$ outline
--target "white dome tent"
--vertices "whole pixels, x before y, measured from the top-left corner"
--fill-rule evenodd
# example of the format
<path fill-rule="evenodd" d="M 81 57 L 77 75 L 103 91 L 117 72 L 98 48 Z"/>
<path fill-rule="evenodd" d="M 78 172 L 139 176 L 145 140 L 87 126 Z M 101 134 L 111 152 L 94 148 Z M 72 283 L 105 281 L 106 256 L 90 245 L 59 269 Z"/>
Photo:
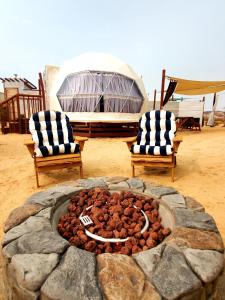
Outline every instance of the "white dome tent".
<path fill-rule="evenodd" d="M 60 68 L 51 66 L 46 66 L 44 78 L 45 78 L 47 96 L 47 100 L 50 109 L 66 112 L 72 123 L 88 123 L 109 124 L 112 128 L 112 124 L 124 124 L 129 123 L 133 125 L 137 123 L 141 114 L 145 111 L 147 96 L 142 79 L 138 76 L 130 66 L 109 54 L 93 53 L 87 53 L 65 62 Z M 124 130 L 123 136 L 126 135 Z"/>

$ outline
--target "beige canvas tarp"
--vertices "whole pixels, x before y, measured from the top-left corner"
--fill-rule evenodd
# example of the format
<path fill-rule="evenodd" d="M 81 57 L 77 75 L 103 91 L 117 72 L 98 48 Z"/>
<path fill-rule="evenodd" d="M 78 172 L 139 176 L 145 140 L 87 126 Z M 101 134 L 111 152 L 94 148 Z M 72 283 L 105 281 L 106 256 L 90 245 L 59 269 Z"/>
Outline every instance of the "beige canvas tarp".
<path fill-rule="evenodd" d="M 177 84 L 174 92 L 175 94 L 188 95 L 201 95 L 215 93 L 225 90 L 225 81 L 197 81 L 182 79 L 174 77 L 167 76 L 167 77 L 170 81 L 174 81 L 178 83 Z"/>

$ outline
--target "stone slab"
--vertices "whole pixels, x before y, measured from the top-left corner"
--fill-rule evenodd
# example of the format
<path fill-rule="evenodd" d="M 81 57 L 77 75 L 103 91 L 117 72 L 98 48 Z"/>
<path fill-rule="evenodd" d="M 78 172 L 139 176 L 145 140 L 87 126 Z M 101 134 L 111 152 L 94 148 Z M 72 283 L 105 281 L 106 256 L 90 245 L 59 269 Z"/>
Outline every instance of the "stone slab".
<path fill-rule="evenodd" d="M 52 211 L 53 209 L 53 207 L 48 207 L 44 209 L 39 212 L 34 216 L 37 217 L 41 217 L 46 218 L 50 220 Z"/>
<path fill-rule="evenodd" d="M 55 205 L 57 201 L 58 201 L 61 199 L 65 199 L 66 195 L 64 193 L 46 190 L 47 191 L 42 191 L 34 194 L 29 197 L 26 201 L 27 204 L 39 204 L 45 207 L 47 207 Z"/>
<path fill-rule="evenodd" d="M 110 190 L 118 190 L 129 189 L 129 186 L 127 182 L 125 181 L 121 181 L 123 182 L 120 182 L 116 184 L 109 184 L 108 186 Z"/>
<path fill-rule="evenodd" d="M 183 196 L 179 194 L 172 194 L 170 195 L 166 195 L 162 196 L 160 202 L 164 203 L 167 206 L 171 209 L 178 208 L 186 208 L 186 205 L 185 200 Z"/>
<path fill-rule="evenodd" d="M 190 209 L 176 208 L 174 210 L 176 225 L 178 228 L 179 226 L 184 227 L 193 228 L 218 232 L 218 230 L 216 224 L 214 220 L 209 214 L 202 212 L 194 211 Z"/>
<path fill-rule="evenodd" d="M 22 287 L 31 291 L 35 291 L 39 289 L 44 281 L 45 281 L 47 277 L 57 265 L 59 260 L 59 255 L 54 253 L 48 254 L 39 254 L 35 253 L 33 254 L 18 254 L 13 257 L 9 266 L 9 273 L 13 273 L 17 281 L 18 285 Z"/>
<path fill-rule="evenodd" d="M 145 182 L 145 188 L 146 186 L 144 193 L 145 193 L 154 197 L 159 198 L 160 198 L 165 195 L 175 194 L 177 193 L 176 189 L 172 188 L 173 187 L 158 186 L 151 184 Z"/>
<path fill-rule="evenodd" d="M 120 182 L 125 181 L 129 178 L 126 177 L 117 176 L 113 177 L 106 177 L 105 181 L 107 185 L 108 184 L 116 184 Z"/>
<path fill-rule="evenodd" d="M 3 248 L 3 254 L 8 258 L 12 258 L 14 255 L 19 254 L 24 254 L 41 253 L 45 254 L 54 253 L 62 253 L 69 247 L 69 243 L 67 241 L 57 234 L 53 232 L 47 231 L 40 231 L 38 232 L 26 234 L 22 236 L 18 239 L 10 243 Z"/>
<path fill-rule="evenodd" d="M 14 227 L 8 231 L 7 232 L 4 237 L 2 243 L 3 246 L 14 240 L 23 235 L 30 232 L 34 232 L 33 233 L 40 230 L 44 230 L 49 231 L 51 230 L 51 226 L 49 221 L 48 219 L 39 217 L 31 216 L 25 221 L 19 225 Z"/>
<path fill-rule="evenodd" d="M 193 198 L 188 196 L 185 196 L 185 197 L 187 208 L 189 208 L 195 211 L 204 212 L 205 212 L 205 209 L 203 205 Z"/>
<path fill-rule="evenodd" d="M 67 251 L 60 263 L 47 279 L 43 285 L 41 289 L 41 299 L 44 300 L 48 299 L 57 300 L 55 299 L 71 300 L 78 299 L 76 300 L 87 299 L 99 300 L 102 299 L 100 290 L 98 286 L 96 274 L 96 264 L 95 255 L 89 252 L 87 252 L 71 246 Z"/>
<path fill-rule="evenodd" d="M 80 186 L 86 189 L 89 189 L 98 187 L 103 188 L 107 188 L 107 186 L 104 180 L 100 178 L 89 178 L 87 179 L 78 179 L 77 182 L 79 185 Z"/>
<path fill-rule="evenodd" d="M 78 192 L 84 188 L 82 187 L 78 187 L 69 185 L 59 184 L 61 185 L 57 185 L 49 189 L 48 188 L 48 192 L 57 193 L 61 193 L 67 196 L 71 196 L 73 194 Z"/>
<path fill-rule="evenodd" d="M 181 296 L 194 291 L 201 287 L 201 282 L 196 275 L 195 275 L 187 264 L 183 254 L 179 251 L 172 247 L 167 246 L 163 252 L 162 257 L 155 270 L 152 277 L 152 282 L 161 295 L 165 298 L 169 300 L 174 300 Z"/>
<path fill-rule="evenodd" d="M 135 190 L 137 190 L 141 192 L 144 190 L 144 184 L 143 180 L 142 180 L 138 178 L 131 178 L 127 180 L 128 186 L 129 184 L 130 189 Z"/>
<path fill-rule="evenodd" d="M 18 252 L 19 254 L 34 253 L 42 253 L 46 254 L 53 253 L 63 253 L 65 250 L 69 245 L 68 241 L 67 241 L 57 234 L 58 233 L 47 231 L 39 231 L 34 234 L 35 233 L 30 233 L 22 236 L 22 237 L 17 240 L 17 246 Z"/>
<path fill-rule="evenodd" d="M 223 242 L 220 235 L 217 233 L 210 231 L 204 231 L 196 229 L 180 227 L 179 228 L 175 228 L 172 232 L 164 241 L 167 244 L 180 246 L 178 247 L 183 248 L 191 248 L 205 250 L 214 250 L 222 252 L 224 251 L 224 247 Z"/>
<path fill-rule="evenodd" d="M 6 232 L 12 228 L 20 224 L 24 221 L 31 216 L 36 214 L 37 213 L 42 209 L 43 209 L 43 206 L 38 204 L 27 204 L 14 209 L 10 214 L 4 224 L 4 232 Z"/>
<path fill-rule="evenodd" d="M 104 253 L 97 256 L 98 268 L 98 278 L 102 289 L 104 294 L 104 298 L 110 300 L 120 300 L 129 299 L 134 300 L 149 299 L 157 299 L 158 294 L 152 286 L 154 292 L 148 294 L 149 290 L 148 287 L 150 287 L 146 283 L 144 274 L 131 257 L 125 255 Z"/>
<path fill-rule="evenodd" d="M 184 249 L 184 254 L 189 264 L 195 273 L 200 277 L 203 282 L 207 283 L 211 282 L 217 278 L 222 271 L 224 267 L 224 255 L 216 251 L 208 250 Z"/>
<path fill-rule="evenodd" d="M 162 252 L 165 247 L 166 246 L 162 244 L 158 246 L 153 248 L 133 255 L 133 257 L 137 263 L 144 272 L 148 279 L 151 281 L 153 272 L 155 269 L 161 258 Z"/>

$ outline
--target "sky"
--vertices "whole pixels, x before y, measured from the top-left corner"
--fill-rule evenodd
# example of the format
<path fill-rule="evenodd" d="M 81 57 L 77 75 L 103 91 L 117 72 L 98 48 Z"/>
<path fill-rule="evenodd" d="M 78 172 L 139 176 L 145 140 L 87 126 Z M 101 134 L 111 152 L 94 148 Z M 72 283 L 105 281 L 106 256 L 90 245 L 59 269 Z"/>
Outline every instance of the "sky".
<path fill-rule="evenodd" d="M 106 0 L 41 0 L 37 1 L 31 0 L 0 0 L 0 77 L 9 77 L 16 73 L 20 77 L 24 77 L 37 85 L 38 72 L 43 71 L 46 64 L 61 66 L 64 61 L 75 57 L 86 52 L 98 52 L 109 53 L 119 58 L 130 65 L 136 72 L 142 76 L 147 93 L 152 99 L 154 89 L 160 90 L 162 69 L 166 69 L 167 75 L 195 80 L 225 80 L 225 0 L 116 0 L 112 1 Z M 225 109 L 225 90 L 219 97 L 218 109 Z M 211 109 L 213 94 L 207 97 L 206 109 Z"/>

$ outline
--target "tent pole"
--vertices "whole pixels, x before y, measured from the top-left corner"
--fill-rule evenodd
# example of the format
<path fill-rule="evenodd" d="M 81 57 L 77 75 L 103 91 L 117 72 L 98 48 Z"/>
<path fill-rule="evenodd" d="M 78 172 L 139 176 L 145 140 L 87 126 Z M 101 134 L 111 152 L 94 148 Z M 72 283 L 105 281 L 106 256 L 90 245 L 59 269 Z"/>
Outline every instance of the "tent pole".
<path fill-rule="evenodd" d="M 212 110 L 213 110 L 216 100 L 216 93 L 214 93 L 213 101 L 213 105 Z"/>
<path fill-rule="evenodd" d="M 164 94 L 165 81 L 166 71 L 164 68 L 162 71 L 162 75 L 161 90 L 161 95 L 160 104 L 160 108 L 161 110 L 163 106 Z"/>
<path fill-rule="evenodd" d="M 203 102 L 203 109 L 202 122 L 202 128 L 204 125 L 204 113 L 205 101 L 205 97 L 204 95 L 202 100 Z"/>
<path fill-rule="evenodd" d="M 156 94 L 157 90 L 155 88 L 154 93 L 154 97 L 153 110 L 155 110 L 156 100 Z"/>

